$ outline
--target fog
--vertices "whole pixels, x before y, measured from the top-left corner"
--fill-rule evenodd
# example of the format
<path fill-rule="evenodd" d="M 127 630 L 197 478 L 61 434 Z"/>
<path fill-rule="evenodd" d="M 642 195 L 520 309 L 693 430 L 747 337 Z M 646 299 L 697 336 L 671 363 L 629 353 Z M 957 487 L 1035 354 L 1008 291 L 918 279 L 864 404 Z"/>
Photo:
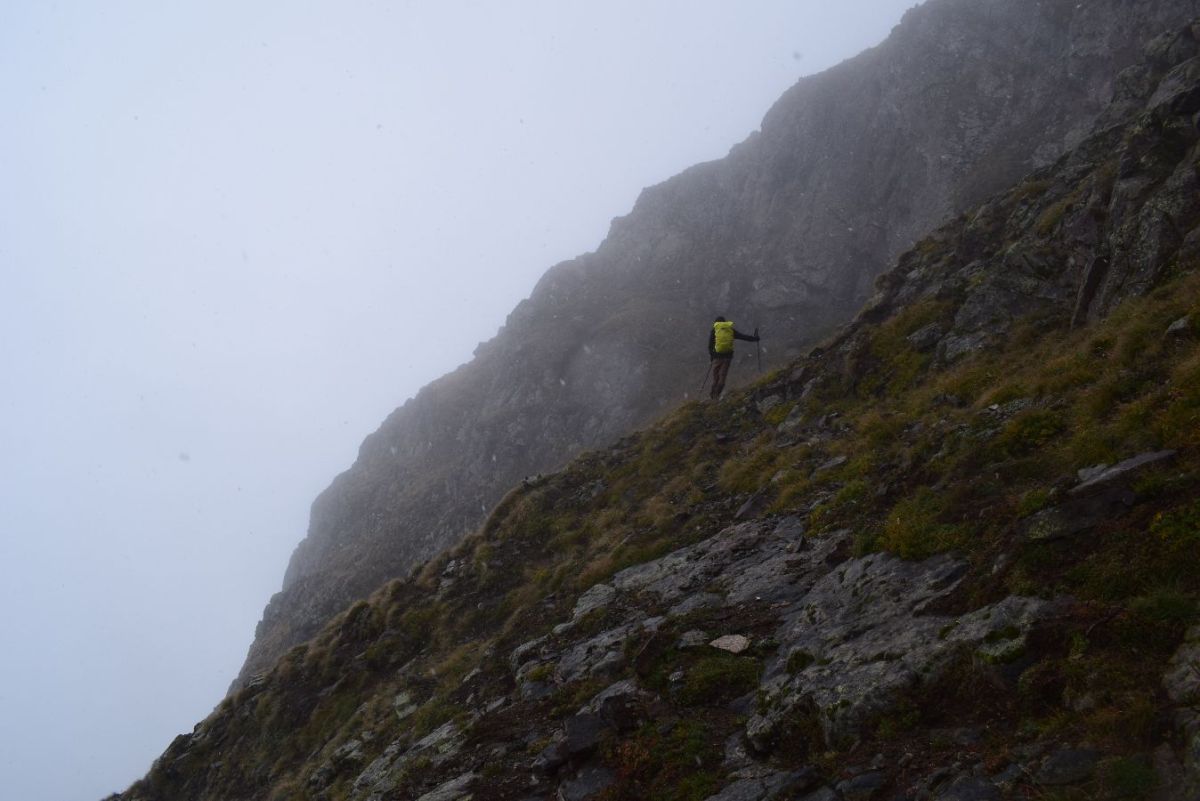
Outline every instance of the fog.
<path fill-rule="evenodd" d="M 429 381 L 469 359 L 476 344 L 491 337 L 546 267 L 599 245 L 612 218 L 628 212 L 640 190 L 697 162 L 719 157 L 754 130 L 773 101 L 794 81 L 881 41 L 912 1 L 733 0 L 449 2 L 16 2 L 0 5 L 0 305 L 0 643 L 0 770 L 5 797 L 32 800 L 96 799 L 129 786 L 167 745 L 212 710 L 239 669 L 263 606 L 280 585 L 288 556 L 306 530 L 309 505 L 389 412 Z"/>

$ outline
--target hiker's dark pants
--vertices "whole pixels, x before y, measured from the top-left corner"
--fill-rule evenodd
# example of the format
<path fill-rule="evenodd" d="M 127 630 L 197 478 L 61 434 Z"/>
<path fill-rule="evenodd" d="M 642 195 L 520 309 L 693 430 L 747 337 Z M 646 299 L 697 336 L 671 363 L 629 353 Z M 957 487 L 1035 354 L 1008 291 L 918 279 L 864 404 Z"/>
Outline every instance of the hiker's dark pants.
<path fill-rule="evenodd" d="M 714 358 L 712 361 L 712 375 L 713 381 L 711 391 L 711 398 L 715 399 L 720 397 L 723 391 L 728 373 L 732 362 L 732 358 Z"/>

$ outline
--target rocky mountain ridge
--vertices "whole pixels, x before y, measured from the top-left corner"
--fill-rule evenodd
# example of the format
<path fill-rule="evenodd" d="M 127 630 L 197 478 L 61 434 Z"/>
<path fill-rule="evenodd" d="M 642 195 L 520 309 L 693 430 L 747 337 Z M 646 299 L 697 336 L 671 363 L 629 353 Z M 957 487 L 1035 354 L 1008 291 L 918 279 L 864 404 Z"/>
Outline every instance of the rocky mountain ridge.
<path fill-rule="evenodd" d="M 1086 132 L 1111 98 L 1121 70 L 1136 61 L 1144 41 L 1200 12 L 1195 1 L 932 0 L 910 11 L 885 43 L 831 70 L 799 82 L 768 112 L 761 129 L 722 160 L 698 166 L 644 193 L 629 216 L 616 220 L 599 250 L 552 268 L 492 341 L 481 345 L 474 361 L 422 390 L 363 443 L 357 462 L 314 502 L 308 535 L 291 558 L 282 590 L 267 606 L 237 686 L 316 633 L 334 613 L 462 538 L 519 478 L 552 469 L 586 448 L 598 447 L 675 406 L 697 382 L 705 361 L 701 343 L 714 312 L 764 327 L 770 365 L 783 363 L 851 317 L 870 293 L 871 282 L 924 232 L 1057 156 Z M 733 370 L 735 379 L 749 377 L 745 363 Z"/>
<path fill-rule="evenodd" d="M 209 799 L 655 801 L 855 801 L 1031 798 L 1186 801 L 1200 794 L 1200 576 L 1200 210 L 1200 19 L 1151 43 L 1145 61 L 1125 73 L 1111 113 L 1060 160 L 937 230 L 904 254 L 857 319 L 822 346 L 719 404 L 688 404 L 654 426 L 573 460 L 563 471 L 513 489 L 468 540 L 346 610 L 176 741 L 122 801 Z"/>

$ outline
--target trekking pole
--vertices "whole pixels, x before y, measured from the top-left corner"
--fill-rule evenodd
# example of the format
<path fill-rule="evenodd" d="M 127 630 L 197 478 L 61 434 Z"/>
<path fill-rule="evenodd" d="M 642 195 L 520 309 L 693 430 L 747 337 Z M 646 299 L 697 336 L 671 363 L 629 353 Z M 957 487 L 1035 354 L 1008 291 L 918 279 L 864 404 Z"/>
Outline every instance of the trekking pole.
<path fill-rule="evenodd" d="M 759 330 L 757 325 L 754 332 L 754 336 L 756 337 L 756 347 L 757 363 L 758 371 L 760 374 L 762 370 L 761 363 L 761 348 L 760 341 L 758 341 L 759 334 L 758 332 Z"/>
<path fill-rule="evenodd" d="M 710 360 L 705 376 L 698 394 L 702 394 L 705 386 L 711 373 L 712 367 L 712 361 Z"/>

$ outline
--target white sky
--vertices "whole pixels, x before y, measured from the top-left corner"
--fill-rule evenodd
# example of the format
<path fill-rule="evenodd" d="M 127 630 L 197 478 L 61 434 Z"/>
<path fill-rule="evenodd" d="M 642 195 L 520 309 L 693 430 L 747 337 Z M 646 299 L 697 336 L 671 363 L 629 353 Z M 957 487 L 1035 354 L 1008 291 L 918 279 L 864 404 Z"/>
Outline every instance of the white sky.
<path fill-rule="evenodd" d="M 278 589 L 289 553 L 306 531 L 309 503 L 354 458 L 361 439 L 422 385 L 469 359 L 549 265 L 597 247 L 613 217 L 627 213 L 640 190 L 700 161 L 717 158 L 755 129 L 772 102 L 793 82 L 880 41 L 914 0 L 604 0 L 269 2 L 8 1 L 0 5 L 0 579 L 0 779 L 5 796 L 26 801 L 95 799 L 132 783 L 164 748 L 212 709 L 239 668 L 266 600 Z"/>

